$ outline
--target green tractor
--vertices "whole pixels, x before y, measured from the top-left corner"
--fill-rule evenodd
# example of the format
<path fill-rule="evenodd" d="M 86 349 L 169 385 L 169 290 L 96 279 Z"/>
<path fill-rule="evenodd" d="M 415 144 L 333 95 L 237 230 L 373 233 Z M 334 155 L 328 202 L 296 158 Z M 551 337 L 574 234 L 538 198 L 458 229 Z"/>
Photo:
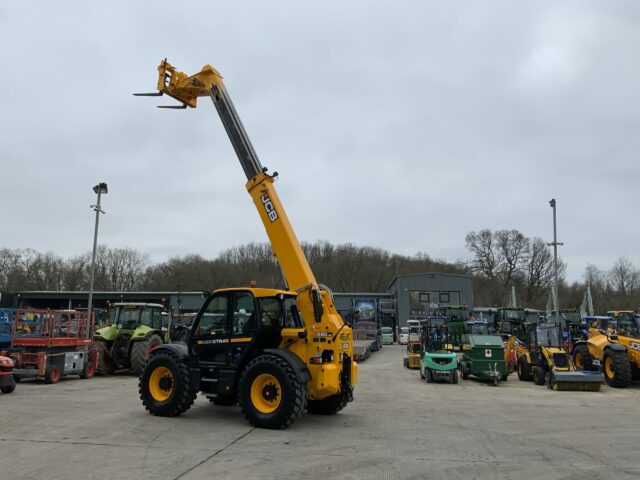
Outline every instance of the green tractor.
<path fill-rule="evenodd" d="M 456 353 L 453 350 L 453 346 L 450 342 L 450 335 L 448 327 L 446 323 L 446 317 L 432 317 L 422 324 L 421 333 L 422 355 L 420 362 L 420 370 L 421 378 L 426 379 L 427 383 L 431 383 L 434 381 L 446 381 L 453 384 L 458 384 L 458 362 Z"/>
<path fill-rule="evenodd" d="M 94 332 L 94 342 L 100 353 L 99 372 L 103 374 L 110 374 L 119 369 L 130 369 L 135 375 L 139 375 L 146 363 L 151 350 L 158 346 L 169 342 L 169 332 L 165 325 L 163 312 L 164 308 L 162 304 L 146 303 L 116 303 L 111 306 L 110 325 Z"/>

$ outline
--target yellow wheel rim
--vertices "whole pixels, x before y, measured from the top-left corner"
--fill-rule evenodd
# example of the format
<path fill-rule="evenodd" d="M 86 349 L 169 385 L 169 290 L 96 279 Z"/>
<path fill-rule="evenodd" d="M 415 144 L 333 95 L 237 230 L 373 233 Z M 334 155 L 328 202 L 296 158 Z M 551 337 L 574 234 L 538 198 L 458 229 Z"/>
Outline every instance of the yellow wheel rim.
<path fill-rule="evenodd" d="M 164 402 L 172 395 L 174 387 L 174 377 L 171 371 L 167 368 L 161 366 L 154 369 L 149 379 L 149 387 L 150 393 L 154 400 L 160 402 Z"/>
<path fill-rule="evenodd" d="M 251 400 L 253 405 L 259 412 L 267 414 L 275 411 L 279 406 L 281 402 L 281 386 L 279 382 L 274 376 L 264 373 L 266 374 L 261 374 L 255 378 L 251 386 Z"/>
<path fill-rule="evenodd" d="M 607 357 L 605 361 L 605 372 L 608 378 L 613 378 L 615 375 L 615 370 L 614 363 L 611 357 Z"/>
<path fill-rule="evenodd" d="M 577 369 L 582 370 L 584 369 L 584 364 L 582 356 L 580 353 L 576 353 L 575 358 L 575 365 Z"/>

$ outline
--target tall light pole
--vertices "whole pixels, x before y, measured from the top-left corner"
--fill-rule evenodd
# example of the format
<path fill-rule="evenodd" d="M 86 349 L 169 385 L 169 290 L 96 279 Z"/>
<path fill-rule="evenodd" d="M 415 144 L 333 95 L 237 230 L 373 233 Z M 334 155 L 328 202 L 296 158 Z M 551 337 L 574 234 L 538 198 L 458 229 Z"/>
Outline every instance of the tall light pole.
<path fill-rule="evenodd" d="M 93 291 L 94 287 L 95 267 L 95 263 L 97 244 L 99 217 L 101 213 L 105 213 L 101 208 L 101 194 L 108 194 L 108 188 L 106 183 L 103 182 L 93 187 L 93 191 L 97 194 L 97 204 L 89 206 L 96 212 L 95 222 L 95 226 L 93 246 L 90 278 L 89 293 L 87 311 L 87 321 L 90 322 L 92 311 Z M 89 338 L 91 328 L 86 328 L 86 337 Z"/>
<path fill-rule="evenodd" d="M 556 302 L 555 313 L 556 325 L 560 325 L 560 316 L 559 312 L 560 308 L 558 292 L 558 264 L 557 247 L 563 245 L 563 243 L 557 241 L 556 211 L 556 200 L 552 198 L 549 203 L 553 210 L 553 241 L 547 245 L 554 247 L 554 290 Z"/>

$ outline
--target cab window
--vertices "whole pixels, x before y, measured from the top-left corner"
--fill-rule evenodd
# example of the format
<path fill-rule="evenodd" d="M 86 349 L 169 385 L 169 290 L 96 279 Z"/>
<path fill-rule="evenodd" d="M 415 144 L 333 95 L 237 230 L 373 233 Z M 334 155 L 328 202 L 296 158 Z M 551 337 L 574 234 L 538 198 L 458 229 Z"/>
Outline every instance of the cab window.
<path fill-rule="evenodd" d="M 242 293 L 234 295 L 234 304 L 232 326 L 232 335 L 248 335 L 254 327 L 254 300 L 253 296 L 247 293 Z"/>
<path fill-rule="evenodd" d="M 227 323 L 226 321 L 228 300 L 226 296 L 215 296 L 210 300 L 202 314 L 196 331 L 198 336 L 206 336 L 223 334 L 227 332 Z"/>

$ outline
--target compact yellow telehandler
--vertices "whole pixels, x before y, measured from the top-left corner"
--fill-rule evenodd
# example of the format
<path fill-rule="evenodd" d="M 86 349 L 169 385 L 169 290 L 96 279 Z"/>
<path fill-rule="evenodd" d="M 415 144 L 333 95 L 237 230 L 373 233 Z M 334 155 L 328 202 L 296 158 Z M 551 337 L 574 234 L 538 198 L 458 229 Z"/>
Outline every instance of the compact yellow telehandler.
<path fill-rule="evenodd" d="M 190 408 L 198 392 L 202 392 L 213 404 L 231 405 L 237 402 L 248 421 L 257 427 L 277 429 L 289 426 L 306 409 L 310 414 L 335 414 L 353 399 L 353 387 L 357 380 L 357 364 L 353 360 L 353 340 L 351 328 L 346 325 L 334 306 L 331 292 L 316 281 L 275 189 L 276 171 L 271 176 L 260 162 L 237 114 L 218 71 L 207 65 L 191 77 L 178 71 L 165 60 L 158 67 L 157 93 L 137 95 L 152 96 L 168 95 L 179 101 L 182 105 L 162 108 L 196 108 L 198 97 L 208 96 L 212 99 L 248 180 L 246 187 L 258 211 L 288 286 L 287 290 L 260 288 L 231 288 L 214 291 L 205 301 L 193 323 L 187 345 L 167 344 L 154 349 L 139 379 L 139 390 L 142 403 L 151 414 L 162 416 L 178 416 Z"/>
<path fill-rule="evenodd" d="M 601 368 L 608 385 L 617 388 L 625 388 L 629 386 L 632 379 L 640 379 L 640 319 L 634 311 L 611 311 L 607 313 L 608 317 L 600 317 L 608 320 L 604 322 L 594 322 L 597 327 L 589 329 L 589 339 L 576 342 L 573 352 L 573 357 L 576 364 L 588 370 Z"/>

